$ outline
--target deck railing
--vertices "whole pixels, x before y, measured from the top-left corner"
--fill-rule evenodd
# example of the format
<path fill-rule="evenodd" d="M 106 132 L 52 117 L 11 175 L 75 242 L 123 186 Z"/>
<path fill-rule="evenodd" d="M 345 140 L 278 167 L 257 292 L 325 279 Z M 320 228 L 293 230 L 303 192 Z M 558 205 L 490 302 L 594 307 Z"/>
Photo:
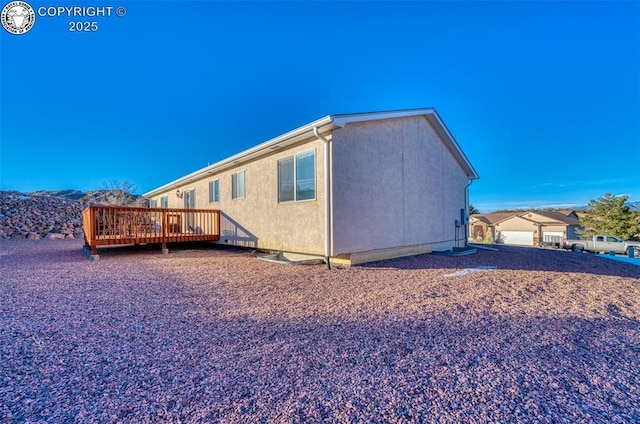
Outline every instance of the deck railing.
<path fill-rule="evenodd" d="M 83 212 L 83 227 L 86 245 L 91 248 L 92 254 L 96 255 L 96 247 L 100 245 L 160 243 L 165 250 L 167 243 L 176 242 L 218 240 L 220 233 L 220 210 L 154 208 L 93 205 L 86 208 Z"/>

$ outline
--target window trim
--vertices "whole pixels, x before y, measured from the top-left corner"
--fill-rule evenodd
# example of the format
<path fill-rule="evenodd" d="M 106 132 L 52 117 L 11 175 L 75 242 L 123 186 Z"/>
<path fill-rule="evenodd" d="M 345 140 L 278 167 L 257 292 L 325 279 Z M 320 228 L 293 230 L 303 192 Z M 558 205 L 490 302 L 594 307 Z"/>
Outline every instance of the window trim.
<path fill-rule="evenodd" d="M 246 196 L 246 175 L 245 170 L 241 170 L 243 171 L 238 171 L 232 174 L 231 177 L 232 186 L 231 189 L 231 196 L 232 200 L 240 200 L 245 198 Z M 236 177 L 240 174 L 243 174 L 242 181 L 242 196 L 237 196 L 236 190 L 234 190 L 234 176 L 236 180 L 236 186 L 238 185 L 237 181 L 238 177 Z"/>
<path fill-rule="evenodd" d="M 295 155 L 293 156 L 289 156 L 281 159 L 277 161 L 277 195 L 278 203 L 286 203 L 295 202 L 296 198 L 296 191 L 295 186 L 296 182 L 295 177 Z M 283 162 L 291 162 L 292 166 L 292 192 L 293 198 L 290 200 L 281 200 L 281 171 Z"/>
<path fill-rule="evenodd" d="M 317 200 L 317 182 L 316 149 L 313 149 L 301 152 L 288 156 L 282 158 L 277 161 L 277 176 L 276 180 L 277 186 L 277 198 L 278 204 L 286 204 L 304 202 L 313 201 Z M 309 153 L 313 153 L 313 174 L 314 194 L 313 198 L 305 199 L 298 199 L 298 192 L 297 188 L 298 182 L 298 171 L 297 167 L 298 157 Z M 293 200 L 288 200 L 280 201 L 280 163 L 289 160 L 291 160 L 293 164 Z"/>
<path fill-rule="evenodd" d="M 195 187 L 191 187 L 193 188 L 185 189 L 182 191 L 183 195 L 183 208 L 186 209 L 195 209 L 196 207 L 196 191 Z M 193 207 L 191 208 L 186 207 L 187 199 L 191 199 L 191 203 L 193 204 Z"/>
<path fill-rule="evenodd" d="M 209 203 L 219 203 L 220 194 L 219 183 L 219 178 L 216 178 L 216 179 L 209 181 Z"/>

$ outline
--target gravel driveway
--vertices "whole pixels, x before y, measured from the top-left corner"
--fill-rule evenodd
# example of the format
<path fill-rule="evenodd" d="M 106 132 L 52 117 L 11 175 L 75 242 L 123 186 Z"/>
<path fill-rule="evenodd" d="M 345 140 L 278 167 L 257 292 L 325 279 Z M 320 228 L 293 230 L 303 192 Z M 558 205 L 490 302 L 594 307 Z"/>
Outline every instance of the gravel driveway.
<path fill-rule="evenodd" d="M 127 247 L 100 249 L 101 260 L 92 263 L 83 254 L 81 241 L 0 241 L 0 422 L 338 422 L 461 422 L 640 423 L 640 268 L 586 254 L 506 246 L 464 257 L 420 256 L 331 271 L 321 266 L 288 266 L 258 261 L 251 252 L 227 249 L 181 250 L 163 256 L 156 250 Z M 498 267 L 451 278 L 445 275 L 483 265 Z"/>

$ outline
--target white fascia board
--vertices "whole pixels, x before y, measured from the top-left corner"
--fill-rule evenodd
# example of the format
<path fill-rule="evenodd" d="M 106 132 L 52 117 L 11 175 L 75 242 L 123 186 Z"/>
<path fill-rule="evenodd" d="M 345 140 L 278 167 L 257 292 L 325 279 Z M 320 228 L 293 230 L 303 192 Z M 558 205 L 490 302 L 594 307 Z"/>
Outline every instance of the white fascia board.
<path fill-rule="evenodd" d="M 333 122 L 331 116 L 327 116 L 310 123 L 279 136 L 246 150 L 170 182 L 160 187 L 143 194 L 143 197 L 151 197 L 182 186 L 187 183 L 201 179 L 209 175 L 214 174 L 231 167 L 236 166 L 258 157 L 263 156 L 283 147 L 296 143 L 305 139 L 314 137 L 312 128 L 317 127 L 321 133 L 334 128 Z"/>
<path fill-rule="evenodd" d="M 436 112 L 432 107 L 427 109 L 414 109 L 394 111 L 381 112 L 365 113 L 355 114 L 333 115 L 333 122 L 338 127 L 344 127 L 346 124 L 354 122 L 361 122 L 374 120 L 391 119 L 396 118 L 430 114 Z"/>

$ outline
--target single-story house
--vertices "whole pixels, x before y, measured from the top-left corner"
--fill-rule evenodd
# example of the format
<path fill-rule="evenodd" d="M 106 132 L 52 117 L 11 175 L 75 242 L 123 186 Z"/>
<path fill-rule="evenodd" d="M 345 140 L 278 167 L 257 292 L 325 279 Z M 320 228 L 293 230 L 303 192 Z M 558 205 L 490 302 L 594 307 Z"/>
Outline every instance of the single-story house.
<path fill-rule="evenodd" d="M 369 113 L 330 115 L 295 129 L 242 152 L 177 179 L 144 194 L 156 207 L 207 208 L 220 210 L 220 243 L 254 248 L 290 256 L 294 254 L 321 257 L 334 264 L 347 265 L 453 248 L 465 244 L 467 236 L 468 186 L 478 175 L 434 108 Z"/>
<path fill-rule="evenodd" d="M 506 213 L 475 214 L 470 216 L 470 238 L 477 241 L 482 240 L 486 241 L 490 239 L 496 243 L 522 245 L 541 245 L 545 243 L 554 244 L 561 243 L 565 240 L 578 238 L 577 231 L 580 227 L 580 223 L 578 217 L 574 211 L 533 211 Z"/>

